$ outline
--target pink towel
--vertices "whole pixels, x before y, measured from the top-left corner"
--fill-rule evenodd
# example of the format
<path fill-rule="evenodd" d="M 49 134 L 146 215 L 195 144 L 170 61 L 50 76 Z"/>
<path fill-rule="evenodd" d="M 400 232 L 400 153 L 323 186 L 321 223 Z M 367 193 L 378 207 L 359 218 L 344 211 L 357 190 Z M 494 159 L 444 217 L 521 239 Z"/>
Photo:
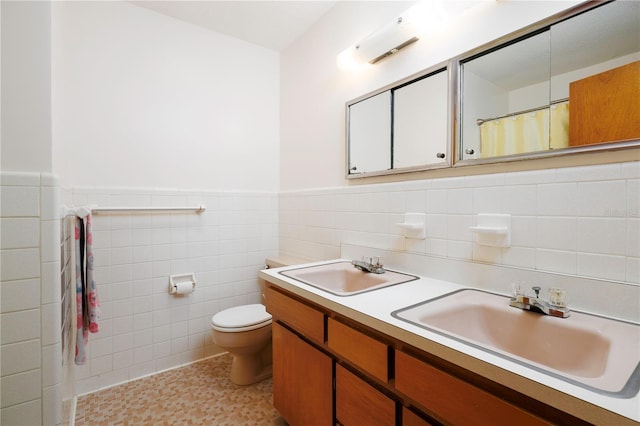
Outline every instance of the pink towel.
<path fill-rule="evenodd" d="M 91 214 L 85 217 L 86 223 L 80 218 L 76 218 L 75 235 L 76 259 L 76 293 L 77 315 L 77 331 L 75 363 L 82 366 L 86 361 L 86 347 L 88 343 L 88 332 L 96 333 L 100 330 L 98 323 L 100 312 L 96 284 L 94 280 L 94 262 L 92 245 Z"/>

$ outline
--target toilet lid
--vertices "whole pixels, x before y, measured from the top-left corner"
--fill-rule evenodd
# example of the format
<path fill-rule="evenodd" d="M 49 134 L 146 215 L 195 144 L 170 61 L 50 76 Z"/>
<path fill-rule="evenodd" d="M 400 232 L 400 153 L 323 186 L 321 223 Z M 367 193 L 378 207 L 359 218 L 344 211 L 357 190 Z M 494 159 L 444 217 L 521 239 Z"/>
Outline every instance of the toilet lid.
<path fill-rule="evenodd" d="M 252 304 L 228 308 L 214 315 L 211 321 L 212 325 L 216 327 L 233 329 L 261 325 L 266 322 L 270 322 L 272 317 L 266 310 L 265 306 L 261 304 Z"/>

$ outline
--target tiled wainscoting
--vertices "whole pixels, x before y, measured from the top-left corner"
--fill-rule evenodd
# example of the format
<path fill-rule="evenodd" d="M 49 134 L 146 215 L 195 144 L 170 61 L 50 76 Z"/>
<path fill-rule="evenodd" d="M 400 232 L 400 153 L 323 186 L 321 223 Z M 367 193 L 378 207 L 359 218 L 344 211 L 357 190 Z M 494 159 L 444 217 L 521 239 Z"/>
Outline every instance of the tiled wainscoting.
<path fill-rule="evenodd" d="M 69 216 L 61 218 L 60 239 L 60 260 L 61 266 L 60 275 L 61 297 L 61 322 L 62 362 L 61 381 L 62 403 L 62 424 L 70 424 L 75 412 L 74 400 L 75 396 L 75 365 L 74 361 L 75 355 L 76 311 L 75 270 L 75 259 L 73 249 L 75 225 L 75 216 Z"/>
<path fill-rule="evenodd" d="M 61 320 L 60 297 L 60 218 L 58 178 L 49 174 L 31 173 L 10 173 L 4 172 L 0 175 L 1 265 L 0 271 L 1 329 L 1 414 L 0 423 L 8 425 L 56 425 L 61 423 L 61 374 L 62 354 L 60 324 Z"/>
<path fill-rule="evenodd" d="M 607 280 L 636 285 L 640 282 L 640 161 L 616 164 L 494 174 L 369 185 L 354 184 L 348 187 L 280 193 L 280 253 L 313 259 L 327 259 L 339 257 L 341 243 L 524 268 Z M 486 247 L 474 243 L 474 236 L 469 228 L 475 224 L 478 213 L 511 213 L 512 233 L 511 248 Z M 404 212 L 426 213 L 426 240 L 405 239 L 396 224 L 404 221 Z"/>
<path fill-rule="evenodd" d="M 261 302 L 261 292 L 257 276 L 267 257 L 278 254 L 278 199 L 276 193 L 253 193 L 108 188 L 75 188 L 63 190 L 64 204 L 77 206 L 94 205 L 101 207 L 126 206 L 206 206 L 206 212 L 138 213 L 98 214 L 93 215 L 93 238 L 95 274 L 102 314 L 99 333 L 89 335 L 88 362 L 75 368 L 76 390 L 79 395 L 205 358 L 218 352 L 211 339 L 210 318 L 219 311 L 232 306 Z M 194 293 L 174 297 L 168 293 L 169 275 L 195 272 L 197 284 Z"/>

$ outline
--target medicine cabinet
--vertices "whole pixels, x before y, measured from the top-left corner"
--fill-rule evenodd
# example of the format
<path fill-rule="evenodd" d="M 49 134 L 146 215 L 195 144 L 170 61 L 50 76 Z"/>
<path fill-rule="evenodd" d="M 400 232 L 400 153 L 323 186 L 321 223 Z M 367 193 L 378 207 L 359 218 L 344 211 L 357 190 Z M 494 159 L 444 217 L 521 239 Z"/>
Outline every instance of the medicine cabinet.
<path fill-rule="evenodd" d="M 447 68 L 440 67 L 435 70 L 364 96 L 347 103 L 347 178 L 353 178 L 446 167 L 450 167 L 449 118 L 449 98 L 450 88 Z"/>
<path fill-rule="evenodd" d="M 460 67 L 458 164 L 501 161 L 570 153 L 596 149 L 609 149 L 638 142 L 640 132 L 640 1 L 616 1 L 605 4 L 598 2 L 596 7 L 536 29 L 512 39 L 484 46 L 459 60 Z"/>
<path fill-rule="evenodd" d="M 456 57 L 419 74 L 348 102 L 346 106 L 347 124 L 347 178 L 352 178 L 562 155 L 591 151 L 635 148 L 640 144 L 640 1 L 587 2 Z"/>

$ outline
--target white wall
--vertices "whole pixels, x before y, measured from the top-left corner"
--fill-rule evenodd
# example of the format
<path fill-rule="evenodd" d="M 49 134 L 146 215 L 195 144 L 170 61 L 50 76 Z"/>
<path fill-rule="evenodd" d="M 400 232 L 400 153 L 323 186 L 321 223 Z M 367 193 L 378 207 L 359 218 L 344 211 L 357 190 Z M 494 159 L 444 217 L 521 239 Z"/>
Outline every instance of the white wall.
<path fill-rule="evenodd" d="M 411 6 L 412 2 L 340 2 L 333 8 L 307 33 L 282 53 L 281 66 L 281 167 L 280 190 L 292 190 L 345 185 L 345 146 L 344 115 L 345 102 L 399 80 L 574 5 L 578 1 L 539 2 L 533 1 L 515 2 L 487 2 L 451 20 L 451 25 L 441 32 L 422 39 L 397 54 L 357 74 L 341 72 L 336 66 L 336 54 L 393 20 L 395 16 Z"/>
<path fill-rule="evenodd" d="M 278 185 L 279 55 L 275 52 L 191 25 L 125 2 L 53 2 L 52 7 L 52 50 L 54 167 L 65 187 L 76 185 L 217 189 L 232 190 L 276 190 Z"/>
<path fill-rule="evenodd" d="M 51 87 L 51 5 L 46 2 L 26 2 L 8 1 L 2 3 L 1 68 L 1 112 L 1 170 L 6 171 L 39 172 L 43 171 L 51 172 L 52 168 L 50 91 Z"/>

